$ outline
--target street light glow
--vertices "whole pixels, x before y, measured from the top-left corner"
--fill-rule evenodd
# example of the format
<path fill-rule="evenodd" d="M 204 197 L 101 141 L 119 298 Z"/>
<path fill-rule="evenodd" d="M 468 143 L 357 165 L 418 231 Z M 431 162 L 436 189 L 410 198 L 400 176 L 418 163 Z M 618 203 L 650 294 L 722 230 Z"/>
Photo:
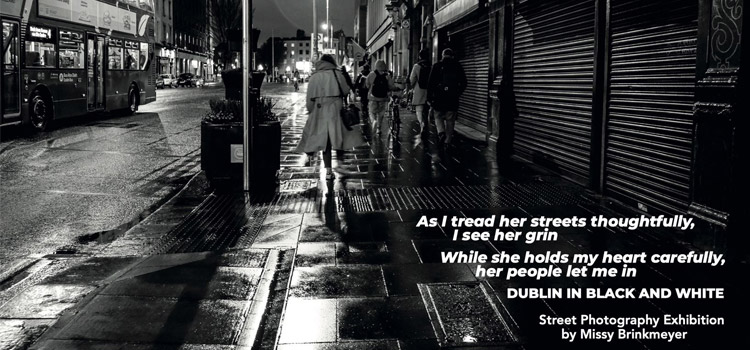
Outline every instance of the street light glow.
<path fill-rule="evenodd" d="M 328 24 L 327 23 L 323 23 L 322 25 L 322 29 L 325 30 L 329 29 L 328 28 Z"/>

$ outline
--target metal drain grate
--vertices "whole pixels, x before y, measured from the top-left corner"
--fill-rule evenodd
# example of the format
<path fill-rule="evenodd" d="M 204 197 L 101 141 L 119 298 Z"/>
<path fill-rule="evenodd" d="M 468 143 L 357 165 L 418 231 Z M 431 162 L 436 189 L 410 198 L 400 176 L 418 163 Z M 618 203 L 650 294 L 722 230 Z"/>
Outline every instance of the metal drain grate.
<path fill-rule="evenodd" d="M 520 348 L 517 332 L 517 326 L 500 300 L 486 281 L 481 282 L 453 283 L 419 284 L 418 287 L 434 330 L 441 347 L 489 347 L 497 349 Z"/>
<path fill-rule="evenodd" d="M 220 251 L 236 247 L 241 248 L 250 246 L 259 232 L 263 221 L 272 207 L 270 204 L 254 204 L 254 199 L 241 194 L 226 194 L 222 195 L 211 195 L 179 224 L 169 231 L 155 247 L 151 250 L 150 254 L 180 253 L 206 251 Z"/>
<path fill-rule="evenodd" d="M 558 185 L 544 184 L 531 184 L 521 185 L 509 184 L 493 186 L 457 186 L 435 187 L 390 187 L 340 191 L 336 194 L 339 211 L 350 212 L 384 211 L 395 210 L 457 209 L 489 208 L 498 207 L 529 206 L 570 205 L 586 202 L 584 197 Z"/>
<path fill-rule="evenodd" d="M 225 250 L 229 248 L 248 248 L 255 240 L 263 221 L 268 215 L 302 213 L 319 213 L 325 211 L 324 200 L 330 199 L 321 194 L 317 187 L 311 185 L 306 190 L 293 192 L 286 191 L 259 198 L 238 194 L 211 195 L 178 225 L 166 234 L 150 253 L 154 254 Z M 342 190 L 335 193 L 336 210 L 340 212 L 360 213 L 365 212 L 403 210 L 466 209 L 523 206 L 571 205 L 586 202 L 585 197 L 559 185 L 545 184 L 509 184 L 493 186 L 400 187 L 386 187 L 363 189 Z M 304 188 L 308 185 L 296 186 L 291 188 Z"/>

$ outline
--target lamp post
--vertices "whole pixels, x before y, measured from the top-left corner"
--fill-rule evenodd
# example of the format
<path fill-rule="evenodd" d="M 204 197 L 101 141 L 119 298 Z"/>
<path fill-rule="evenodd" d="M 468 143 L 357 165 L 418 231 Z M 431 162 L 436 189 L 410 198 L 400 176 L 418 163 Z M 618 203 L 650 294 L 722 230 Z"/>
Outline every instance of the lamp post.
<path fill-rule="evenodd" d="M 252 0 L 242 0 L 242 28 L 243 32 L 242 49 L 242 72 L 242 89 L 243 121 L 244 125 L 243 132 L 243 188 L 246 192 L 250 190 L 250 181 L 253 170 L 250 161 L 250 154 L 252 151 L 252 130 L 253 122 L 252 109 L 250 105 L 250 74 L 252 69 L 250 65 L 250 42 L 247 40 L 251 37 L 252 19 L 250 12 L 252 5 Z"/>
<path fill-rule="evenodd" d="M 275 58 L 275 45 L 274 30 L 272 27 L 272 38 L 271 36 L 272 44 L 272 60 L 271 65 L 273 81 L 275 82 L 276 80 L 276 76 L 275 69 L 276 71 Z"/>
<path fill-rule="evenodd" d="M 319 59 L 318 56 L 318 52 L 317 29 L 317 13 L 316 0 L 313 0 L 313 23 L 312 46 L 312 57 L 311 61 L 315 61 Z"/>

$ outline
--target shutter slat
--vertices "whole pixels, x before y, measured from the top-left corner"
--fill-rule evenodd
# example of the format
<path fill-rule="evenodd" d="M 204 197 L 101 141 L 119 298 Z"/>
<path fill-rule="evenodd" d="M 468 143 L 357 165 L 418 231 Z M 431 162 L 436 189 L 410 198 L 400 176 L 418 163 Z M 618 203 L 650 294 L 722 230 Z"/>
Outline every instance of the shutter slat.
<path fill-rule="evenodd" d="M 605 180 L 604 193 L 631 204 L 643 204 L 650 210 L 662 212 L 685 212 L 689 202 L 693 131 L 693 107 L 695 83 L 698 4 L 697 0 L 676 0 L 657 2 L 645 0 L 611 0 L 611 48 L 604 172 Z"/>
<path fill-rule="evenodd" d="M 593 90 L 594 33 L 595 9 L 593 0 L 549 1 L 520 1 L 516 7 L 513 38 L 513 85 L 518 113 L 514 125 L 514 154 L 518 157 L 537 162 L 576 182 L 587 183 L 589 175 L 589 168 Z"/>
<path fill-rule="evenodd" d="M 467 87 L 459 99 L 459 106 L 456 122 L 467 126 L 478 131 L 483 135 L 487 130 L 487 112 L 489 80 L 489 22 L 485 22 L 468 30 L 451 35 L 449 40 L 458 60 L 464 69 L 467 79 Z"/>

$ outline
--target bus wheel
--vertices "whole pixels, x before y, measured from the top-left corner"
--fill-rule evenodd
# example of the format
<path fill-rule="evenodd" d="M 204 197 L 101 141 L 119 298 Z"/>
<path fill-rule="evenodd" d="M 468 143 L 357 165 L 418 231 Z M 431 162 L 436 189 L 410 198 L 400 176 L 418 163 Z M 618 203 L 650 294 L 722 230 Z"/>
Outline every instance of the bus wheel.
<path fill-rule="evenodd" d="M 138 110 L 139 103 L 138 98 L 138 92 L 135 86 L 131 86 L 131 87 L 128 94 L 128 113 L 132 115 L 133 114 Z"/>
<path fill-rule="evenodd" d="M 52 110 L 51 104 L 47 98 L 43 94 L 38 91 L 37 90 L 31 100 L 30 113 L 30 123 L 33 128 L 38 131 L 43 131 L 47 130 L 51 122 Z"/>

